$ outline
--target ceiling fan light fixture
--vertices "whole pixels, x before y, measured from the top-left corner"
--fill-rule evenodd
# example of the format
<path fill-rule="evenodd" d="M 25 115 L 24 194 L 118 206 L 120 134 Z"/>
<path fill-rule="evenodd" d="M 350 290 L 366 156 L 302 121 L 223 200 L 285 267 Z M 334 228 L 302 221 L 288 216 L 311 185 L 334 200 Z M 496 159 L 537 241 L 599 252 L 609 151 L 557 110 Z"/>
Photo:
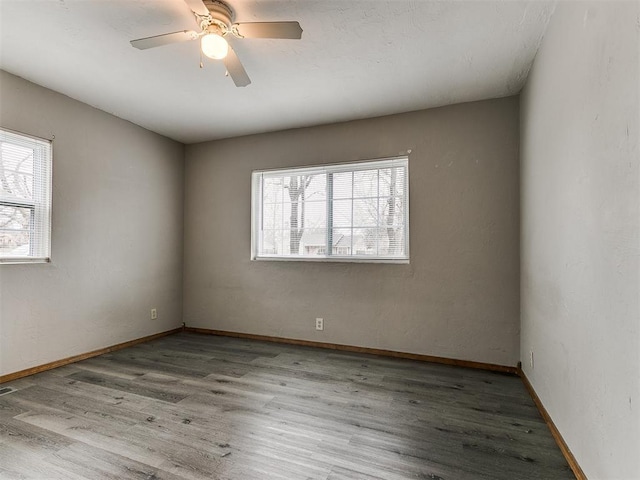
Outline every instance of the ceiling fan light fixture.
<path fill-rule="evenodd" d="M 247 22 L 235 23 L 235 17 L 233 9 L 223 0 L 184 0 L 194 15 L 196 23 L 199 27 L 199 31 L 185 30 L 131 40 L 131 45 L 138 50 L 144 50 L 174 43 L 185 42 L 199 39 L 201 43 L 200 67 L 203 68 L 202 55 L 212 59 L 223 60 L 227 72 L 237 87 L 244 87 L 252 83 L 235 51 L 227 42 L 226 38 L 230 36 L 238 40 L 243 39 L 301 39 L 303 31 L 298 21 L 254 22 Z"/>
<path fill-rule="evenodd" d="M 201 47 L 203 54 L 212 59 L 222 59 L 226 57 L 228 52 L 229 46 L 227 41 L 220 35 L 216 33 L 209 33 L 201 37 Z"/>

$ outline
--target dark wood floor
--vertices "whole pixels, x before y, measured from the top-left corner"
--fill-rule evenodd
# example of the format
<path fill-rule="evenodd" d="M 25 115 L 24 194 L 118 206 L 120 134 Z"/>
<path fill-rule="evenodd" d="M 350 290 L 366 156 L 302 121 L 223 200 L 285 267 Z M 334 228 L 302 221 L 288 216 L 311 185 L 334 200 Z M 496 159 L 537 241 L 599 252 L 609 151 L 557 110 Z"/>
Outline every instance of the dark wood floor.
<path fill-rule="evenodd" d="M 519 378 L 470 369 L 327 350 L 220 337 L 181 333 L 2 385 L 15 387 L 17 391 L 0 397 L 0 479 L 227 479 L 231 480 L 310 479 L 492 479 L 562 479 L 574 477 Z"/>

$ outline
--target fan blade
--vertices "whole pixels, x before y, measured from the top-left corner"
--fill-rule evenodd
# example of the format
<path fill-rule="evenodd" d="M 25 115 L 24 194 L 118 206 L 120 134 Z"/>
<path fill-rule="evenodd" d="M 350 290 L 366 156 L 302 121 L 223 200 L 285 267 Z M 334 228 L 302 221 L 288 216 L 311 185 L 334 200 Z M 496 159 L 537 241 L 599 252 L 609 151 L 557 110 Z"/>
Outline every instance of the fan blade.
<path fill-rule="evenodd" d="M 227 55 L 223 60 L 225 66 L 229 74 L 237 87 L 244 87 L 250 84 L 251 82 L 245 70 L 235 52 L 230 45 L 229 47 Z"/>
<path fill-rule="evenodd" d="M 185 30 L 185 31 L 176 32 L 129 41 L 134 48 L 142 50 L 162 46 L 173 43 L 195 40 L 199 36 L 197 32 Z"/>
<path fill-rule="evenodd" d="M 242 37 L 249 38 L 262 38 L 285 39 L 300 39 L 303 31 L 298 22 L 292 21 L 288 22 L 260 22 L 238 23 L 234 24 L 238 32 Z"/>
<path fill-rule="evenodd" d="M 209 11 L 205 5 L 202 0 L 185 0 L 185 1 L 191 10 L 196 13 L 202 16 L 205 16 L 209 14 Z"/>

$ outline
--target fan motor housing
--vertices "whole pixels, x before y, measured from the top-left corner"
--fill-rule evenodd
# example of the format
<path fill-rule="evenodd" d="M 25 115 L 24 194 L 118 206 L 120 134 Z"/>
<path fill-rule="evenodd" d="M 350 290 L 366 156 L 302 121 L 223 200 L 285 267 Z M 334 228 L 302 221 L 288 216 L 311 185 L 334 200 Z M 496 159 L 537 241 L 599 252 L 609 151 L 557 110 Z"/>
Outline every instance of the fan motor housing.
<path fill-rule="evenodd" d="M 230 6 L 224 2 L 217 0 L 203 0 L 204 4 L 209 11 L 212 18 L 219 21 L 223 23 L 230 28 L 234 20 L 234 13 Z"/>

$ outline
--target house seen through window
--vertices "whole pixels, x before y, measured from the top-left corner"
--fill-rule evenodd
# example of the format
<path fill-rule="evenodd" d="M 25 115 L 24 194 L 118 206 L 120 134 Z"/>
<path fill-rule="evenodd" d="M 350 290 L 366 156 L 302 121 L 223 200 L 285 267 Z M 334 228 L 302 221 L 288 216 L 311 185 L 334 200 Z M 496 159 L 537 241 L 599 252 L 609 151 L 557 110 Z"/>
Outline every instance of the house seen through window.
<path fill-rule="evenodd" d="M 50 252 L 51 181 L 51 142 L 5 130 L 0 129 L 0 263 L 37 262 L 49 262 Z"/>
<path fill-rule="evenodd" d="M 409 259 L 408 236 L 408 158 L 400 158 L 279 170 L 255 171 L 252 177 L 253 192 L 252 213 L 252 259 L 278 259 L 405 262 Z"/>

